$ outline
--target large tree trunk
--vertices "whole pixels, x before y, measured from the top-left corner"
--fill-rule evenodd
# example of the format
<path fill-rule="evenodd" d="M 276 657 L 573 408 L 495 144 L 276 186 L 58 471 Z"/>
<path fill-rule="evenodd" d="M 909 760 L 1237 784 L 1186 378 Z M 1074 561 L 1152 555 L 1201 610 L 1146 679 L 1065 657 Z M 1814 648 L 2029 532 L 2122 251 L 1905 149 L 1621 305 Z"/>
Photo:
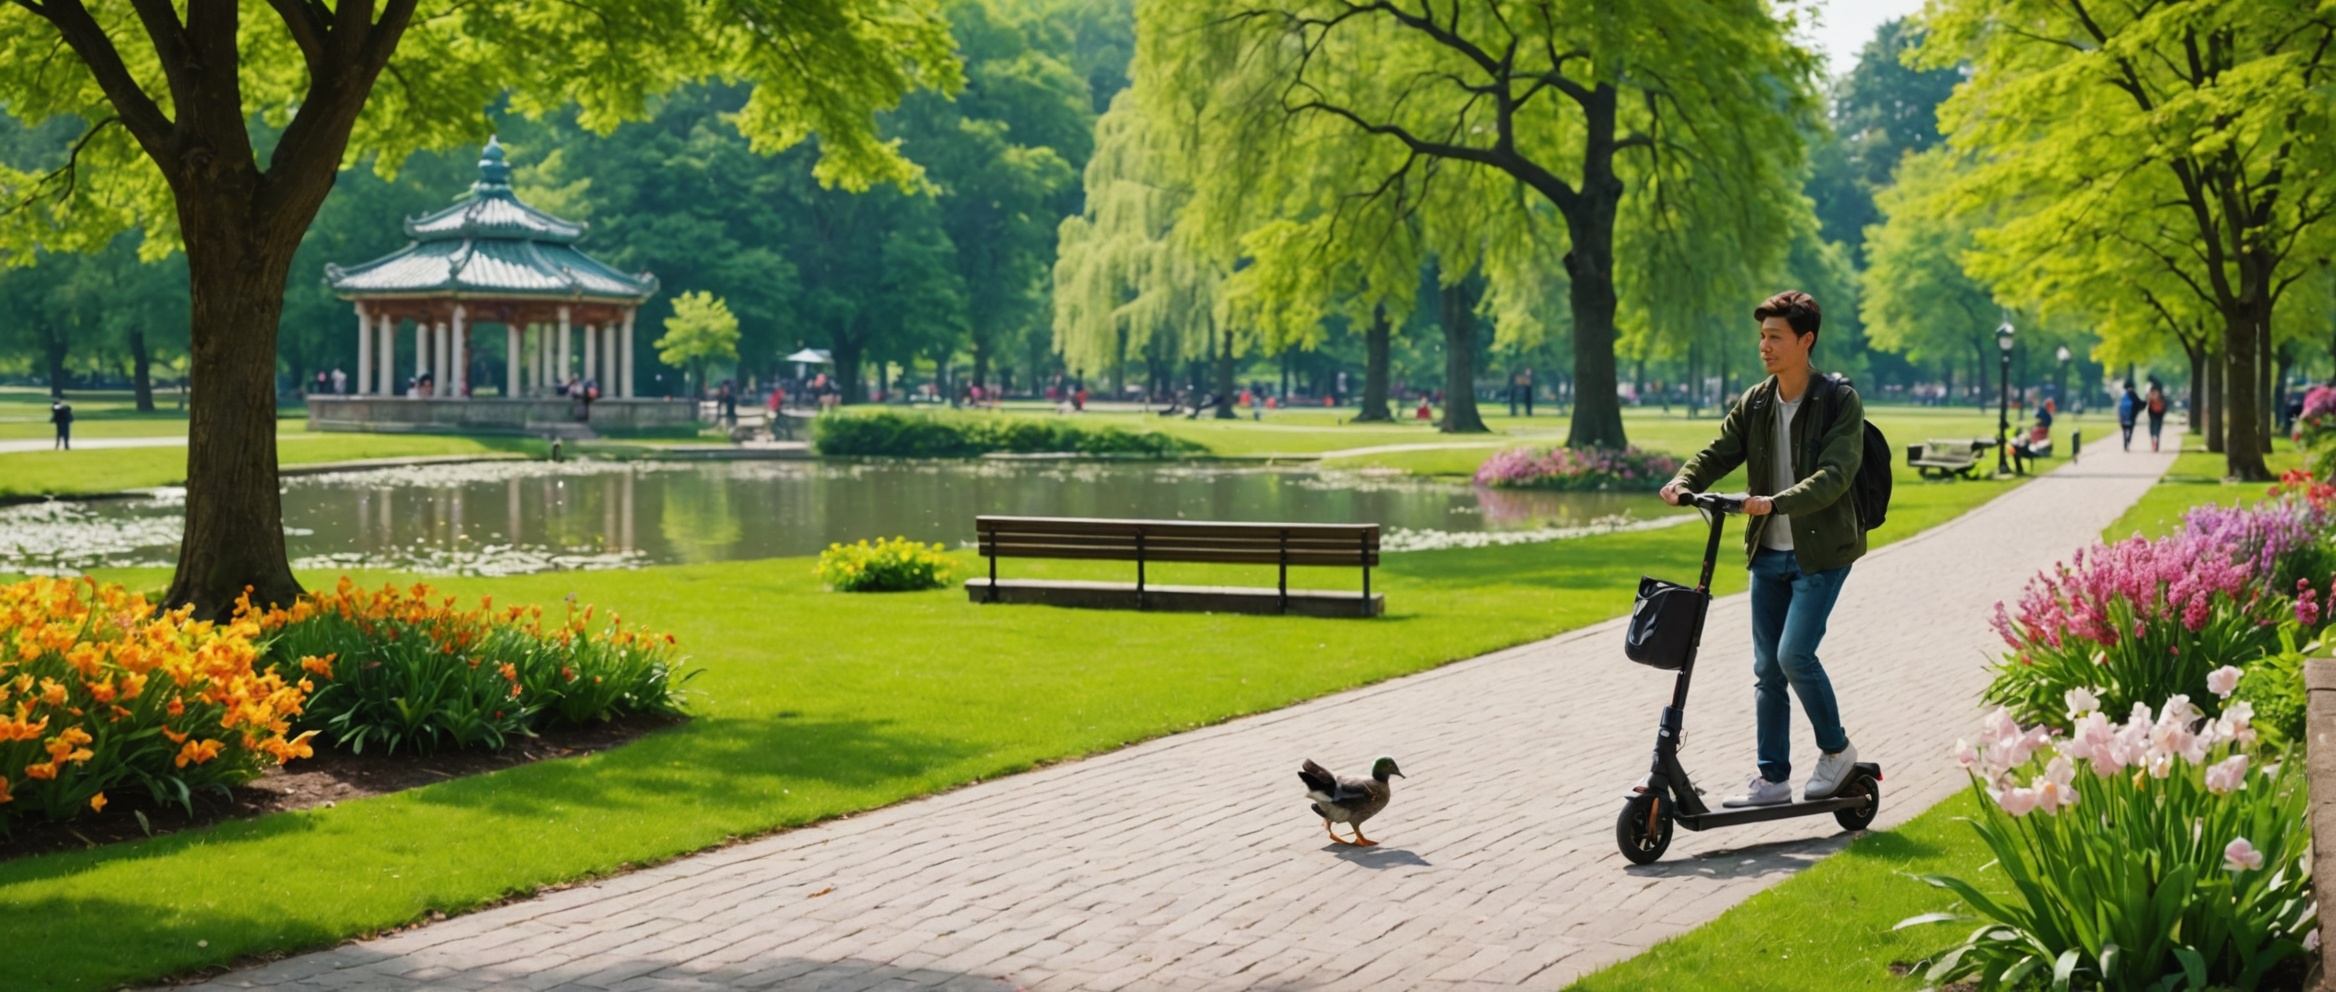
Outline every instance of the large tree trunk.
<path fill-rule="evenodd" d="M 2224 356 L 2209 354 L 2203 366 L 2204 380 L 2203 390 L 2195 386 L 2192 391 L 2194 400 L 2203 395 L 2204 409 L 2202 417 L 2207 450 L 2212 453 L 2222 453 L 2225 447 L 2224 420 L 2224 409 L 2226 405 L 2224 362 Z"/>
<path fill-rule="evenodd" d="M 1366 362 L 1363 392 L 1358 412 L 1354 419 L 1358 422 L 1387 422 L 1393 420 L 1389 406 L 1390 353 L 1391 327 L 1383 303 L 1374 308 L 1372 320 L 1365 334 Z M 1285 361 L 1284 371 L 1285 393 L 1287 378 L 1287 365 Z"/>
<path fill-rule="evenodd" d="M 971 342 L 972 375 L 971 386 L 987 389 L 988 385 L 991 345 L 987 334 L 974 336 Z"/>
<path fill-rule="evenodd" d="M 2226 326 L 2227 368 L 2225 387 L 2227 402 L 2223 411 L 2225 439 L 2226 473 L 2239 481 L 2266 481 L 2271 477 L 2263 456 L 2262 423 L 2258 398 L 2258 358 L 2262 331 L 2268 324 L 2268 305 L 2259 301 L 2267 297 L 2257 295 L 2236 321 Z"/>
<path fill-rule="evenodd" d="M 1569 447 L 1621 449 L 1628 445 L 1617 395 L 1614 262 L 1614 226 L 1624 185 L 1613 172 L 1616 119 L 1616 93 L 1611 84 L 1600 83 L 1583 106 L 1585 114 L 1584 160 L 1581 184 L 1570 209 L 1563 210 L 1571 243 L 1563 261 L 1569 277 L 1569 300 L 1573 323 L 1574 403 L 1567 443 Z"/>
<path fill-rule="evenodd" d="M 1477 330 L 1474 310 L 1479 294 L 1481 277 L 1472 274 L 1454 285 L 1442 287 L 1440 294 L 1441 319 L 1446 348 L 1446 363 L 1444 416 L 1438 427 L 1443 433 L 1488 433 L 1477 408 L 1474 392 L 1474 362 Z"/>
<path fill-rule="evenodd" d="M 190 272 L 191 334 L 190 379 L 198 386 L 190 402 L 184 532 L 174 577 L 164 602 L 193 605 L 197 617 L 222 618 L 232 613 L 237 597 L 249 589 L 253 604 L 288 604 L 303 591 L 288 566 L 281 516 L 276 440 L 276 342 L 288 269 L 314 207 L 286 216 L 251 217 L 247 198 L 225 191 L 213 198 L 181 189 L 179 207 Z"/>
<path fill-rule="evenodd" d="M 65 362 L 68 353 L 69 337 L 53 325 L 44 325 L 40 331 L 44 365 L 51 394 L 61 394 L 67 385 L 68 375 Z"/>
<path fill-rule="evenodd" d="M 864 391 L 860 386 L 860 377 L 862 373 L 863 346 L 857 342 L 837 340 L 831 354 L 835 370 L 835 387 L 839 394 L 839 402 L 843 404 L 859 404 L 864 396 Z"/>
<path fill-rule="evenodd" d="M 143 329 L 134 329 L 129 334 L 136 410 L 141 413 L 152 413 L 156 410 L 153 397 L 150 371 L 151 367 L 151 356 L 147 346 Z"/>

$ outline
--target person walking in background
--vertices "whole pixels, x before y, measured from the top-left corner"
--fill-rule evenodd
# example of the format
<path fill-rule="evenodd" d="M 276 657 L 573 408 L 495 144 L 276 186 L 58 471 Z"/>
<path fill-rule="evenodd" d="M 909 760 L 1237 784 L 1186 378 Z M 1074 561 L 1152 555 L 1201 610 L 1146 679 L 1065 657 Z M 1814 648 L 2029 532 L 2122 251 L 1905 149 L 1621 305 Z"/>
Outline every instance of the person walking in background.
<path fill-rule="evenodd" d="M 73 409 L 60 392 L 53 396 L 50 415 L 50 421 L 55 427 L 55 440 L 52 450 L 71 450 L 70 430 L 74 417 Z"/>
<path fill-rule="evenodd" d="M 2152 452 L 2159 451 L 2160 439 L 2167 406 L 2167 401 L 2162 385 L 2153 380 L 2146 398 L 2146 410 Z"/>
<path fill-rule="evenodd" d="M 2119 425 L 2122 433 L 2124 450 L 2130 451 L 2131 441 L 2142 402 L 2131 379 L 2123 383 L 2123 391 L 2118 401 L 2117 410 Z"/>

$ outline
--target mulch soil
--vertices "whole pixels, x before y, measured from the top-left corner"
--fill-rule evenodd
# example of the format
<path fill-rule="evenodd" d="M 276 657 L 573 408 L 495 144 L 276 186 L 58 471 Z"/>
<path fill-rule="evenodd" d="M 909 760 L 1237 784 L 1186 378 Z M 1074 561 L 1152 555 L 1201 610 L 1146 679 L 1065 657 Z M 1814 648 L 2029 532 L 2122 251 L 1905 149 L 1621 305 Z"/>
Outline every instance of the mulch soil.
<path fill-rule="evenodd" d="M 266 771 L 261 777 L 231 791 L 230 796 L 197 796 L 192 813 L 180 806 L 159 804 L 137 787 L 110 792 L 105 811 L 57 823 L 31 821 L 18 823 L 0 842 L 0 861 L 57 851 L 79 849 L 161 835 L 278 812 L 333 806 L 336 802 L 384 794 L 546 760 L 580 756 L 614 748 L 653 731 L 678 724 L 679 720 L 657 717 L 630 717 L 585 727 L 547 731 L 535 737 L 516 738 L 500 752 L 447 752 L 429 755 L 368 753 L 359 755 L 319 746 L 316 756 Z"/>

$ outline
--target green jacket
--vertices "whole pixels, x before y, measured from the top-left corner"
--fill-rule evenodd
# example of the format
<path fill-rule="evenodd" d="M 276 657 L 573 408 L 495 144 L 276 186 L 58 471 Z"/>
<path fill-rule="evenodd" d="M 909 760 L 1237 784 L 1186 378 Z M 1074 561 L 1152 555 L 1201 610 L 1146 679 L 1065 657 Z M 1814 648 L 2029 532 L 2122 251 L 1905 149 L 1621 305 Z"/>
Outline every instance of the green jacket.
<path fill-rule="evenodd" d="M 1831 397 L 1821 396 L 1820 373 L 1813 370 L 1803 405 L 1791 424 L 1796 479 L 1784 486 L 1775 478 L 1776 380 L 1773 376 L 1748 390 L 1723 419 L 1719 437 L 1684 465 L 1674 479 L 1690 491 L 1699 493 L 1741 465 L 1747 468 L 1748 494 L 1771 496 L 1776 513 L 1790 515 L 1796 559 L 1803 572 L 1819 572 L 1847 566 L 1866 553 L 1866 542 L 1849 491 L 1863 458 L 1863 409 L 1856 391 L 1845 383 L 1834 389 Z M 1744 536 L 1747 560 L 1758 551 L 1765 529 L 1775 516 L 1749 516 Z M 1839 404 L 1831 429 L 1814 439 L 1833 404 Z M 1811 447 L 1817 450 L 1815 465 L 1808 464 Z"/>

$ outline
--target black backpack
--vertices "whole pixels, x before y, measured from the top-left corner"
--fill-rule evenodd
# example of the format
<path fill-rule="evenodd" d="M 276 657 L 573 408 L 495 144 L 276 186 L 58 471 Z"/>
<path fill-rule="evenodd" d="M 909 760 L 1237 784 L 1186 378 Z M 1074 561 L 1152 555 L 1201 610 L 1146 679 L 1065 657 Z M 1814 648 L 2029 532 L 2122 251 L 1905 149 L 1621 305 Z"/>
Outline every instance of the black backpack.
<path fill-rule="evenodd" d="M 1863 453 L 1859 469 L 1851 483 L 1850 493 L 1861 531 L 1869 531 L 1884 525 L 1894 482 L 1891 467 L 1892 447 L 1869 418 L 1863 422 Z M 1823 430 L 1811 437 L 1820 438 L 1834 427 L 1840 413 L 1839 390 L 1850 385 L 1848 378 L 1835 374 L 1822 375 L 1826 414 Z M 1809 464 L 1816 463 L 1813 451 Z"/>

